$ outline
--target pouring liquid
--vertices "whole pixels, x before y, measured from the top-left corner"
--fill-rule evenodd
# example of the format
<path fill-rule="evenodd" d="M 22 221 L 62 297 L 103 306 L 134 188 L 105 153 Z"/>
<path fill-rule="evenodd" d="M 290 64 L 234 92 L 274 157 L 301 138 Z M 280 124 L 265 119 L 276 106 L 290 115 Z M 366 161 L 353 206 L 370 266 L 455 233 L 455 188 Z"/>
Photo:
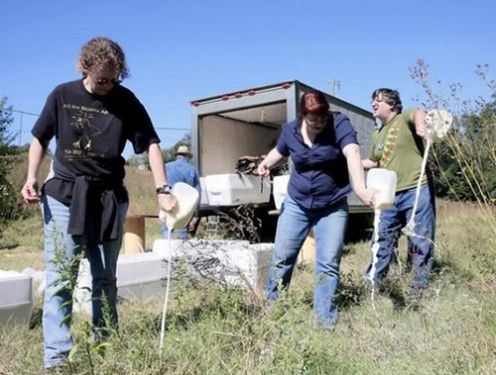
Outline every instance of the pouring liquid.
<path fill-rule="evenodd" d="M 162 313 L 161 320 L 160 338 L 159 345 L 159 356 L 161 359 L 164 344 L 165 330 L 165 321 L 167 312 L 169 296 L 170 287 L 172 255 L 171 241 L 172 235 L 172 227 L 168 226 L 167 236 L 168 246 L 167 244 L 168 252 L 168 257 L 167 264 L 168 262 L 166 281 L 167 282 Z"/>

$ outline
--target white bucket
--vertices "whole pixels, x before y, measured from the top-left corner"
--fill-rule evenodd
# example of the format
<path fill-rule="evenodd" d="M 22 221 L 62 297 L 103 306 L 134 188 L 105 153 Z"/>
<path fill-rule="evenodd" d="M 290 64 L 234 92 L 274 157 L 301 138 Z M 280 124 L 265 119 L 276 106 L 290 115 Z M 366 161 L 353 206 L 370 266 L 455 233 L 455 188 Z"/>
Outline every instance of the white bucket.
<path fill-rule="evenodd" d="M 368 171 L 367 176 L 367 188 L 375 190 L 375 195 L 374 208 L 380 210 L 387 209 L 394 203 L 397 181 L 397 174 L 393 171 L 382 168 L 373 168 Z"/>
<path fill-rule="evenodd" d="M 159 216 L 160 220 L 165 221 L 167 227 L 171 229 L 178 229 L 184 227 L 188 224 L 196 210 L 199 202 L 199 192 L 193 187 L 183 182 L 178 182 L 172 187 L 171 192 L 175 197 L 177 201 L 175 209 L 171 212 L 160 210 Z"/>

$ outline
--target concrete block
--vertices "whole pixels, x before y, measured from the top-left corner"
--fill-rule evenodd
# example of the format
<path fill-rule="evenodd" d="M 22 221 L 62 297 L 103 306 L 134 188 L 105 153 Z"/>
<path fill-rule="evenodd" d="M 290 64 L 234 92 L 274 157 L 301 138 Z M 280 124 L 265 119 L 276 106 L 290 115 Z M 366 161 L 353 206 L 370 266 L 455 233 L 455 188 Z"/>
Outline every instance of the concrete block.
<path fill-rule="evenodd" d="M 33 306 L 32 280 L 31 276 L 13 271 L 4 271 L 0 270 L 0 325 L 15 324 L 28 324 L 30 320 Z"/>
<path fill-rule="evenodd" d="M 264 289 L 271 260 L 273 249 L 273 243 L 250 244 L 246 241 L 204 240 L 195 240 L 187 241 L 178 246 L 173 246 L 169 249 L 167 240 L 160 240 L 154 241 L 153 252 L 159 254 L 163 254 L 168 257 L 170 252 L 170 256 L 175 260 L 181 258 L 185 259 L 189 274 L 195 277 L 201 277 L 217 281 L 225 286 L 238 286 L 249 289 L 261 295 Z"/>

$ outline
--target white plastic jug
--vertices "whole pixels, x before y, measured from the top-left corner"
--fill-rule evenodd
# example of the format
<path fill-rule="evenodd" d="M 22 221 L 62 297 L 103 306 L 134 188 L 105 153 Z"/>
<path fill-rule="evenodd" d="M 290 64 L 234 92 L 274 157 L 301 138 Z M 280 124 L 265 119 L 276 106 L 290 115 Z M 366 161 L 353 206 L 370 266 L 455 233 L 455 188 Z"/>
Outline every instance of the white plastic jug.
<path fill-rule="evenodd" d="M 367 176 L 367 187 L 371 189 L 375 190 L 375 199 L 374 208 L 381 210 L 389 208 L 394 202 L 397 183 L 397 174 L 393 171 L 382 168 L 373 168 L 368 171 Z"/>
<path fill-rule="evenodd" d="M 273 196 L 275 205 L 277 210 L 280 210 L 284 199 L 287 194 L 287 189 L 289 181 L 290 175 L 283 175 L 279 176 L 274 176 L 273 179 Z"/>
<path fill-rule="evenodd" d="M 160 210 L 159 215 L 159 219 L 165 222 L 166 226 L 171 229 L 178 229 L 184 227 L 188 224 L 196 210 L 199 202 L 199 192 L 193 187 L 183 182 L 178 182 L 172 187 L 171 192 L 175 197 L 177 201 L 175 209 L 171 212 L 167 212 L 163 210 Z"/>

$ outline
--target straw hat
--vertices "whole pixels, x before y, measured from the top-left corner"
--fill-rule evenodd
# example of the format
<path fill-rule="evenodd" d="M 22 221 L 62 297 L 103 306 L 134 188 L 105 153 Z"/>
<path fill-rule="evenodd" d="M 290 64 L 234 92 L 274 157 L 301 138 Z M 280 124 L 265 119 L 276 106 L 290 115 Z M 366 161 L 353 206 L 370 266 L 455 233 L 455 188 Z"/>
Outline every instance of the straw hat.
<path fill-rule="evenodd" d="M 192 155 L 189 150 L 188 146 L 184 145 L 182 145 L 178 147 L 175 153 L 177 155 L 183 155 L 191 157 Z"/>

